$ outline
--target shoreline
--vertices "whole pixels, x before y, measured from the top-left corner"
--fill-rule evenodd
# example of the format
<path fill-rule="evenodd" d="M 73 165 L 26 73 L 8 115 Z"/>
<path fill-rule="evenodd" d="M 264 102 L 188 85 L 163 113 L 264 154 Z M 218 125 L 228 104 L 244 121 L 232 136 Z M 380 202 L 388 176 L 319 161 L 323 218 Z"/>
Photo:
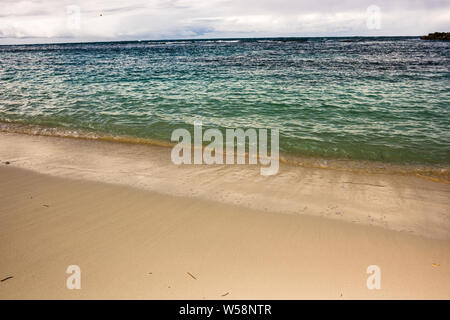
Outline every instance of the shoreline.
<path fill-rule="evenodd" d="M 409 176 L 414 176 L 434 182 L 450 184 L 450 166 L 444 165 L 387 163 L 373 160 L 343 159 L 324 158 L 309 156 L 303 156 L 292 154 L 280 153 L 279 161 L 283 164 L 296 167 L 344 171 L 354 173 L 387 174 Z M 108 142 L 125 144 L 146 145 L 153 147 L 158 147 L 173 148 L 177 143 L 149 138 L 143 138 L 124 135 L 114 135 L 80 129 L 39 125 L 0 121 L 0 133 L 8 134 L 21 134 L 33 136 L 39 136 Z M 225 152 L 221 153 L 225 156 Z"/>
<path fill-rule="evenodd" d="M 217 165 L 196 165 L 176 166 L 170 160 L 170 149 L 156 146 L 125 144 L 94 140 L 70 139 L 42 136 L 35 136 L 0 132 L 0 161 L 9 161 L 11 166 L 58 177 L 101 182 L 123 185 L 167 195 L 188 197 L 235 205 L 256 210 L 294 215 L 306 215 L 326 218 L 358 224 L 377 226 L 392 230 L 438 239 L 450 239 L 450 201 L 448 197 L 450 186 L 416 177 L 375 173 L 360 173 L 298 167 L 281 164 L 279 174 L 269 177 L 259 176 L 259 166 Z"/>
<path fill-rule="evenodd" d="M 18 168 L 13 165 L 0 165 L 0 256 L 0 278 L 6 280 L 0 283 L 0 299 L 352 299 L 450 299 L 450 241 L 430 239 L 401 232 L 307 215 L 291 215 L 268 212 L 191 197 L 176 197 L 130 187 L 85 180 L 56 177 Z M 78 265 L 81 270 L 81 290 L 67 290 L 66 284 L 68 265 Z M 378 265 L 382 273 L 380 290 L 367 290 L 366 283 L 368 276 L 366 270 L 369 265 Z"/>

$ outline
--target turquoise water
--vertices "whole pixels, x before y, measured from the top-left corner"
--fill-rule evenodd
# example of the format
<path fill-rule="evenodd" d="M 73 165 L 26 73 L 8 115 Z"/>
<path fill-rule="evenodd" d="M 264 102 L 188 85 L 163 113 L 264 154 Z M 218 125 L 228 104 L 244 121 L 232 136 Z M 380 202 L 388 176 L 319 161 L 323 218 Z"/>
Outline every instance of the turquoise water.
<path fill-rule="evenodd" d="M 449 165 L 450 158 L 450 43 L 425 41 L 413 38 L 314 38 L 310 39 L 249 39 L 189 41 L 163 41 L 15 46 L 0 46 L 0 122 L 41 125 L 54 131 L 65 128 L 103 134 L 169 141 L 173 129 L 183 127 L 191 130 L 194 120 L 201 119 L 205 127 L 234 128 L 280 128 L 280 151 L 284 154 L 331 159 L 370 160 L 391 163 L 437 165 Z"/>

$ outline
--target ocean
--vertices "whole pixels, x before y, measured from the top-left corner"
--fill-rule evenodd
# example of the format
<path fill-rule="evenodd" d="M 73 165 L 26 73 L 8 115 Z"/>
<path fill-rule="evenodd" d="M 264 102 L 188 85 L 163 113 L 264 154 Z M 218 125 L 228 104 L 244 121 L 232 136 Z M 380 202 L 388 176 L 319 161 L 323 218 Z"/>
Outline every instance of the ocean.
<path fill-rule="evenodd" d="M 201 120 L 204 128 L 278 128 L 280 132 L 280 153 L 287 159 L 312 159 L 321 163 L 335 162 L 372 163 L 378 166 L 404 166 L 436 169 L 447 174 L 450 161 L 450 42 L 424 41 L 416 37 L 387 37 L 371 38 L 351 37 L 347 38 L 285 38 L 151 41 L 0 46 L 0 131 L 6 131 L 99 139 L 107 137 L 123 141 L 168 143 L 174 128 L 185 128 L 192 131 L 194 120 Z"/>

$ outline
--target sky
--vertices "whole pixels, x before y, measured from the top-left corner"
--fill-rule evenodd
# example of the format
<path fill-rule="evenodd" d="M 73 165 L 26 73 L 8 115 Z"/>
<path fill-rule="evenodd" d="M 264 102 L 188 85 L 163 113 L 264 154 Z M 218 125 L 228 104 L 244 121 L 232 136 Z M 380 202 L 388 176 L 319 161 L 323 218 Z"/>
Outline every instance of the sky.
<path fill-rule="evenodd" d="M 131 40 L 188 39 L 206 38 L 281 37 L 346 36 L 421 35 L 437 31 L 450 31 L 450 0 L 322 0 L 139 0 L 0 0 L 0 44 L 44 43 Z"/>

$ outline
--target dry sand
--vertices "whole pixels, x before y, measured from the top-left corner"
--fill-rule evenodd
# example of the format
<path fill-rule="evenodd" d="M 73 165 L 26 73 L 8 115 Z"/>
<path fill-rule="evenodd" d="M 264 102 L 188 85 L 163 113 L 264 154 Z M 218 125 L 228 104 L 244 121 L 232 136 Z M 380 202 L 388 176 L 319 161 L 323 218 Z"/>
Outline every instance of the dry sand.
<path fill-rule="evenodd" d="M 433 182 L 410 176 L 359 174 L 331 170 L 282 167 L 278 176 L 266 178 L 259 176 L 259 168 L 246 166 L 176 167 L 168 161 L 166 148 L 0 133 L 0 159 L 11 163 L 0 165 L 0 280 L 13 277 L 0 282 L 0 299 L 35 298 L 42 299 L 51 298 L 74 299 L 80 298 L 221 299 L 335 299 L 450 298 L 450 252 L 449 185 Z M 67 290 L 67 265 L 79 265 L 82 273 L 82 290 Z M 380 290 L 368 290 L 366 268 L 370 265 L 379 265 L 382 277 Z"/>

